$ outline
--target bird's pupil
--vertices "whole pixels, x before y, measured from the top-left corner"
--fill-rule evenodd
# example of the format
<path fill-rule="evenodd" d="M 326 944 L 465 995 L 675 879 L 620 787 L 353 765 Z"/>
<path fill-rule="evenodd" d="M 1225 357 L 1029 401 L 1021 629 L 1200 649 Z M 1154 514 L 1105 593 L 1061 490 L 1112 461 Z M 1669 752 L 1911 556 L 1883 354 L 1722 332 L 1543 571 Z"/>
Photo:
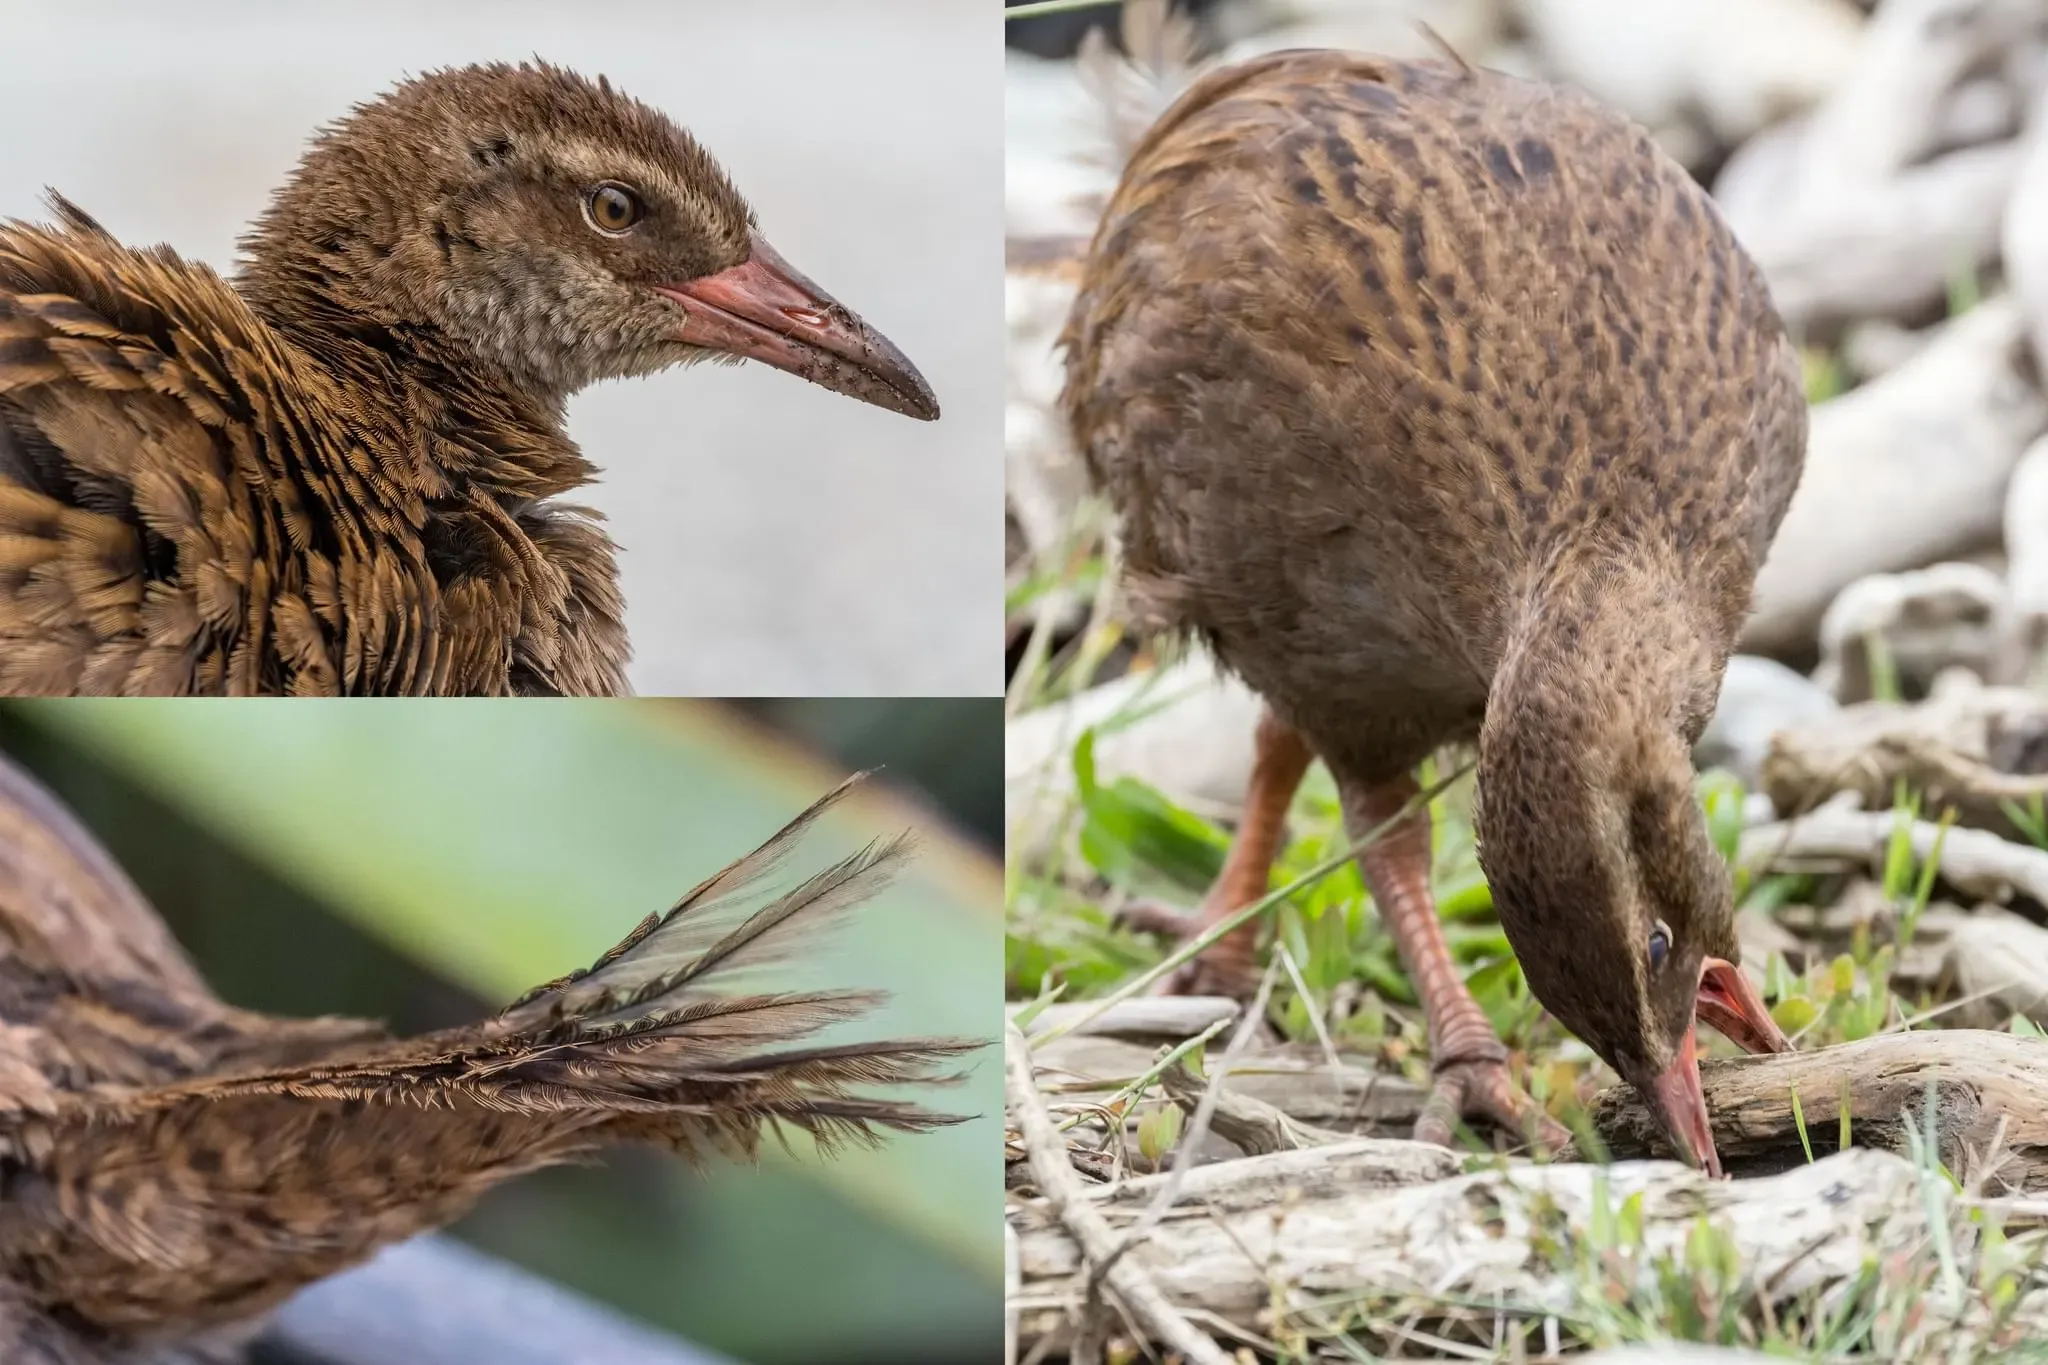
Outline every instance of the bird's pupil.
<path fill-rule="evenodd" d="M 1655 968 L 1661 966 L 1668 952 L 1669 944 L 1668 936 L 1662 929 L 1652 931 L 1649 941 L 1649 955 L 1651 966 Z"/>
<path fill-rule="evenodd" d="M 598 226 L 608 231 L 620 231 L 632 225 L 638 218 L 638 204 L 630 193 L 616 185 L 605 185 L 598 188 L 591 200 L 592 215 Z"/>

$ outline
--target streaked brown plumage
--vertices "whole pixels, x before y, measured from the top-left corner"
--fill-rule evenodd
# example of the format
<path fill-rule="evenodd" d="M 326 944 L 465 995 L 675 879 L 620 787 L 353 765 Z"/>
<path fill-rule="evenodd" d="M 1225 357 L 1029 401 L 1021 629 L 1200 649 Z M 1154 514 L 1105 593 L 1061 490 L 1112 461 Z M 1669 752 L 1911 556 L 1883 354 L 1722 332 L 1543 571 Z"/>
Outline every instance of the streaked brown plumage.
<path fill-rule="evenodd" d="M 1199 635 L 1269 703 L 1245 820 L 1205 922 L 1263 895 L 1290 796 L 1312 755 L 1331 767 L 1355 835 L 1401 810 L 1417 764 L 1442 743 L 1478 740 L 1481 853 L 1501 919 L 1535 993 L 1551 1011 L 1661 1107 L 1679 1150 L 1715 1163 L 1692 1055 L 1695 1010 L 1752 1049 L 1784 1045 L 1739 969 L 1728 882 L 1693 800 L 1689 747 L 1708 718 L 1760 564 L 1799 478 L 1806 425 L 1799 366 L 1758 274 L 1700 189 L 1637 128 L 1576 94 L 1463 66 L 1301 50 L 1209 74 L 1169 109 L 1136 150 L 1097 234 L 1069 327 L 1066 409 L 1079 446 L 1119 510 L 1131 600 L 1156 625 Z M 1426 813 L 1361 855 L 1362 867 L 1424 998 L 1440 1089 L 1421 1131 L 1445 1139 L 1457 1113 L 1521 1122 L 1503 1048 L 1450 962 L 1429 897 Z M 1253 944 L 1243 933 L 1196 965 L 1204 983 L 1242 990 Z"/>
<path fill-rule="evenodd" d="M 871 1097 L 869 1087 L 947 1082 L 946 1063 L 976 1045 L 954 1039 L 918 1039 L 814 1045 L 811 1034 L 866 1013 L 879 997 L 860 991 L 778 992 L 756 971 L 804 950 L 885 882 L 905 855 L 902 840 L 867 849 L 790 887 L 770 876 L 841 786 L 756 850 L 645 923 L 590 969 L 541 987 L 486 1022 L 402 1041 L 364 1020 L 279 1018 L 233 1009 L 212 996 L 147 903 L 84 830 L 31 780 L 0 760 L 0 1359 L 12 1365 L 139 1365 L 157 1345 L 226 1350 L 293 1290 L 411 1234 L 451 1221 L 493 1183 L 622 1143 L 647 1143 L 688 1156 L 719 1150 L 749 1154 L 775 1125 L 808 1129 L 826 1146 L 954 1122 L 911 1102 Z"/>
<path fill-rule="evenodd" d="M 567 396 L 592 382 L 710 358 L 753 357 L 897 412 L 934 419 L 938 408 L 917 370 L 878 334 L 787 265 L 757 235 L 752 211 L 707 152 L 659 112 L 557 67 L 492 65 L 438 72 L 407 82 L 323 132 L 247 238 L 235 284 L 163 247 L 130 250 L 61 198 L 54 227 L 0 223 L 0 694 L 609 694 L 624 691 L 628 652 L 612 544 L 592 513 L 556 500 L 596 474 L 562 426 Z"/>

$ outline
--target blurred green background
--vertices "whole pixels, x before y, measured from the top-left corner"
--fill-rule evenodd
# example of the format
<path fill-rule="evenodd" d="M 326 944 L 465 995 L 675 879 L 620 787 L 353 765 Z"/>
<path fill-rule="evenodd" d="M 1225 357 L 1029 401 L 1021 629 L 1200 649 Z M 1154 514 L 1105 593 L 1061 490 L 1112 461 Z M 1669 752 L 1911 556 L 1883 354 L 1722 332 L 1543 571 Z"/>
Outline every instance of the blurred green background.
<path fill-rule="evenodd" d="M 842 855 L 875 835 L 916 828 L 922 848 L 912 870 L 814 962 L 792 969 L 806 983 L 887 987 L 894 999 L 866 1030 L 998 1037 L 1001 963 L 1000 699 L 715 702 L 13 702 L 0 704 L 0 747 L 36 773 L 93 829 L 168 920 L 220 994 L 238 1005 L 284 1013 L 365 1014 L 407 1033 L 466 1022 L 603 951 L 641 919 L 757 843 L 852 768 L 885 765 L 804 843 L 805 867 Z M 705 1178 L 654 1152 L 615 1152 L 602 1166 L 548 1172 L 494 1191 L 454 1233 L 697 1342 L 759 1365 L 963 1362 L 997 1357 L 1001 1314 L 1000 1058 L 992 1047 L 948 1102 L 974 1122 L 826 1163 L 773 1154 L 757 1167 L 715 1166 Z"/>

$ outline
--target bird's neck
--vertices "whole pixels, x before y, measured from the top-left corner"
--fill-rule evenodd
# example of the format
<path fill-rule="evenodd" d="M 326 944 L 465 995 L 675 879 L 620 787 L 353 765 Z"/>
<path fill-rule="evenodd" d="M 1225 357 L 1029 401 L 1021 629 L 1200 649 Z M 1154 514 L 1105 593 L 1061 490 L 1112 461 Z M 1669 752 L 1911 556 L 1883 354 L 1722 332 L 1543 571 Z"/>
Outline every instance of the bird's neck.
<path fill-rule="evenodd" d="M 411 470 L 411 490 L 431 505 L 491 497 L 509 508 L 565 493 L 595 481 L 596 471 L 567 433 L 563 398 L 539 393 L 431 330 L 381 321 L 330 297 L 303 290 L 278 298 L 255 291 L 251 306 L 298 354 L 333 381 L 366 436 L 409 457 L 393 467 Z"/>
<path fill-rule="evenodd" d="M 1556 575 L 1534 587 L 1507 632 L 1479 739 L 1478 818 L 1484 861 L 1504 917 L 1521 916 L 1525 935 L 1569 935 L 1587 926 L 1546 923 L 1549 916 L 1628 915 L 1646 877 L 1704 878 L 1713 855 L 1694 801 L 1690 747 L 1714 705 L 1723 659 L 1673 576 L 1621 561 Z"/>

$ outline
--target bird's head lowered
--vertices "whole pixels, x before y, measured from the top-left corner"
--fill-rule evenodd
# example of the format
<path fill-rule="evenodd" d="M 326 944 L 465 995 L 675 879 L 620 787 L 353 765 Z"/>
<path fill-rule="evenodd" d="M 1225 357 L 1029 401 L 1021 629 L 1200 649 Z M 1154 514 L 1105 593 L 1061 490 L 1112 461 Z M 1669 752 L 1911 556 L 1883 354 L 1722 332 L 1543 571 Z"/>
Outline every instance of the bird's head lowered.
<path fill-rule="evenodd" d="M 1741 969 L 1729 872 L 1712 843 L 1696 801 L 1687 746 L 1669 719 L 1638 707 L 1641 694 L 1627 685 L 1591 690 L 1572 686 L 1539 655 L 1512 660 L 1503 671 L 1481 738 L 1478 817 L 1482 857 L 1499 917 L 1533 992 L 1549 1011 L 1638 1090 L 1682 1158 L 1720 1175 L 1697 1063 L 1695 1021 L 1701 1019 L 1750 1052 L 1787 1051 L 1790 1047 Z"/>
<path fill-rule="evenodd" d="M 939 411 L 923 376 L 888 340 L 781 258 L 760 235 L 750 207 L 709 152 L 665 115 L 598 82 L 546 64 L 495 65 L 437 71 L 408 81 L 324 130 L 243 243 L 242 288 L 275 323 L 358 334 L 375 328 L 432 333 L 533 391 L 558 400 L 600 379 L 631 376 L 705 359 L 754 359 L 869 403 L 930 421 Z"/>

